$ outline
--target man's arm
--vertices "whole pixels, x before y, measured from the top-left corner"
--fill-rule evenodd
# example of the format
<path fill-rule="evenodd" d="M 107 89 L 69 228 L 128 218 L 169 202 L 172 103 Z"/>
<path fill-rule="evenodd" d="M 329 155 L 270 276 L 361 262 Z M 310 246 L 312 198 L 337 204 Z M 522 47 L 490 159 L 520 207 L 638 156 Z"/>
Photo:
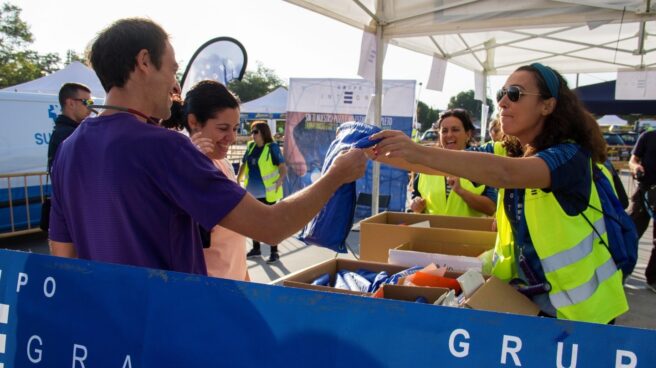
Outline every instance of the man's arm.
<path fill-rule="evenodd" d="M 629 168 L 632 174 L 636 175 L 638 171 L 643 172 L 644 174 L 644 169 L 642 165 L 641 164 L 641 159 L 637 156 L 635 154 L 631 156 L 629 163 Z"/>
<path fill-rule="evenodd" d="M 50 240 L 49 241 L 50 254 L 54 256 L 70 258 L 77 258 L 77 254 L 75 249 L 73 243 L 67 243 Z"/>
<path fill-rule="evenodd" d="M 353 149 L 337 157 L 326 174 L 310 186 L 271 206 L 264 205 L 248 194 L 244 196 L 237 206 L 221 220 L 220 225 L 248 237 L 271 244 L 277 244 L 299 230 L 313 218 L 342 184 L 353 182 L 364 174 L 366 167 L 366 157 L 362 151 Z"/>

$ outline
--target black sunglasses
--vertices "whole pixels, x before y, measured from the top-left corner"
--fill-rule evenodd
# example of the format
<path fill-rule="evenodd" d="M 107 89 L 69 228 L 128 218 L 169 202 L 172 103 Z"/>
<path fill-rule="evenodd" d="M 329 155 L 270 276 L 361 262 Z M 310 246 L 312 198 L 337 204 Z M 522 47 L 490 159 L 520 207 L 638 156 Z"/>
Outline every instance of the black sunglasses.
<path fill-rule="evenodd" d="M 507 95 L 509 100 L 513 102 L 517 102 L 522 95 L 529 95 L 540 96 L 540 93 L 532 93 L 521 91 L 518 86 L 510 86 L 507 88 L 502 88 L 498 90 L 496 95 L 496 99 L 498 103 L 502 100 L 505 95 Z"/>
<path fill-rule="evenodd" d="M 249 133 L 252 135 L 258 134 L 260 132 L 257 130 L 253 130 Z"/>

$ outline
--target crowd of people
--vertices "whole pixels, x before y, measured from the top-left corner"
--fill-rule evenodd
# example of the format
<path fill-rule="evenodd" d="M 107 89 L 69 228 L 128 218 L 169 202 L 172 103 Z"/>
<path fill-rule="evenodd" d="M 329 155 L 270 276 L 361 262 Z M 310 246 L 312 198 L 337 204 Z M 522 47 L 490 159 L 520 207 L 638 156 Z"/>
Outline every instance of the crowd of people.
<path fill-rule="evenodd" d="M 520 281 L 539 290 L 532 298 L 545 316 L 610 324 L 628 309 L 621 273 L 604 244 L 606 230 L 594 226 L 604 217 L 598 210 L 601 202 L 593 181 L 593 166 L 606 163 L 606 146 L 598 126 L 557 71 L 538 63 L 520 67 L 510 75 L 497 95 L 498 117 L 489 126 L 492 141 L 477 147 L 470 147 L 474 127 L 468 112 L 459 108 L 443 112 L 435 126 L 440 138 L 436 147 L 421 146 L 401 131 L 385 130 L 370 137 L 380 141 L 371 152 L 352 148 L 336 158 L 325 175 L 303 190 L 284 198 L 282 188 L 286 173 L 285 160 L 266 123 L 255 123 L 250 128 L 251 138 L 237 174 L 226 158 L 230 146 L 235 142 L 239 124 L 240 100 L 219 82 L 202 81 L 181 97 L 174 51 L 164 30 L 152 21 L 141 19 L 121 19 L 98 34 L 89 50 L 89 59 L 108 96 L 98 116 L 88 117 L 89 88 L 73 84 L 65 85 L 60 96 L 62 111 L 47 158 L 53 186 L 49 234 L 51 254 L 242 280 L 249 280 L 245 257 L 261 257 L 260 241 L 272 245 L 268 263 L 279 262 L 278 243 L 308 223 L 342 184 L 353 182 L 364 174 L 368 158 L 399 158 L 446 174 L 438 175 L 416 174 L 412 183 L 411 211 L 456 216 L 495 216 L 498 234 L 491 261 L 492 275 L 509 282 Z M 631 198 L 630 213 L 642 235 L 653 216 L 656 178 L 656 132 L 649 132 L 640 137 L 629 166 L 641 183 Z M 656 292 L 656 242 L 647 270 L 647 282 Z M 246 253 L 246 238 L 253 238 L 253 248 Z M 191 137 L 176 132 L 185 129 Z"/>

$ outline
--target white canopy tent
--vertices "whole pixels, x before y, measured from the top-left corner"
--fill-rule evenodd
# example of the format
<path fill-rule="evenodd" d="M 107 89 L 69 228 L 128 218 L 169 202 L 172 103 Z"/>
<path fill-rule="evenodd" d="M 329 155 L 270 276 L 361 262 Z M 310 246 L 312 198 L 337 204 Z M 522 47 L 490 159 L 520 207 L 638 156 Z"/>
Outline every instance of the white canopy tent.
<path fill-rule="evenodd" d="M 624 126 L 628 124 L 628 121 L 621 118 L 616 115 L 605 115 L 600 118 L 596 120 L 600 126 Z"/>
<path fill-rule="evenodd" d="M 34 93 L 41 94 L 58 94 L 60 89 L 63 84 L 70 82 L 80 83 L 86 85 L 91 91 L 92 97 L 105 98 L 105 92 L 101 84 L 94 71 L 79 62 L 73 62 L 65 68 L 53 73 L 31 81 L 2 89 L 1 91 L 12 92 Z"/>
<path fill-rule="evenodd" d="M 241 114 L 248 114 L 249 118 L 257 118 L 259 114 L 263 118 L 274 118 L 282 114 L 286 113 L 287 105 L 288 91 L 283 87 L 278 87 L 278 88 L 266 95 L 254 100 L 241 104 Z"/>
<path fill-rule="evenodd" d="M 520 65 L 541 61 L 561 72 L 603 72 L 616 71 L 621 68 L 639 70 L 656 66 L 656 38 L 652 37 L 656 32 L 656 16 L 653 12 L 656 7 L 650 0 L 534 0 L 513 1 L 497 0 L 447 0 L 443 1 L 425 0 L 285 0 L 376 35 L 376 50 L 382 50 L 384 42 L 446 60 L 478 73 L 483 81 L 482 90 L 486 91 L 486 76 L 497 74 L 509 74 Z M 380 122 L 383 57 L 376 57 L 374 121 Z M 374 175 L 372 212 L 378 213 L 378 164 L 374 165 Z"/>

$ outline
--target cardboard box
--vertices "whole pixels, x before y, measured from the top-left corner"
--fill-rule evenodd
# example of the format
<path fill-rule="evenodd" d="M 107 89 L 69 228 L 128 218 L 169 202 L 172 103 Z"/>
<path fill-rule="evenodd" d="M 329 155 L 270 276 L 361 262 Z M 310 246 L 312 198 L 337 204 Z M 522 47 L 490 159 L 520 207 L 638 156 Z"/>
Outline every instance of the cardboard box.
<path fill-rule="evenodd" d="M 309 267 L 291 274 L 276 281 L 276 283 L 281 283 L 285 286 L 309 289 L 322 291 L 343 293 L 355 295 L 370 295 L 367 293 L 338 289 L 332 287 L 310 284 L 320 276 L 326 273 L 330 274 L 331 278 L 331 285 L 335 280 L 335 276 L 338 270 L 342 270 L 355 271 L 359 269 L 365 269 L 374 272 L 386 271 L 390 275 L 407 269 L 407 267 L 391 265 L 384 263 L 359 261 L 344 259 L 331 259 Z"/>
<path fill-rule="evenodd" d="M 447 293 L 450 289 L 435 287 L 424 287 L 408 286 L 386 284 L 382 286 L 383 292 L 383 298 L 388 299 L 400 300 L 414 302 L 420 296 L 424 297 L 431 304 L 435 302 L 441 295 Z"/>
<path fill-rule="evenodd" d="M 464 306 L 472 309 L 510 313 L 517 314 L 534 316 L 538 315 L 540 311 L 537 305 L 527 297 L 520 293 L 508 284 L 492 276 L 487 279 L 485 284 L 475 291 L 472 296 L 464 301 Z"/>
<path fill-rule="evenodd" d="M 360 222 L 360 258 L 367 261 L 386 262 L 388 258 L 389 249 L 397 247 L 401 244 L 409 242 L 418 243 L 433 243 L 437 241 L 449 244 L 464 244 L 489 248 L 493 247 L 496 239 L 496 232 L 491 231 L 493 218 L 482 218 L 447 216 L 393 212 L 383 212 Z M 399 224 L 411 225 L 426 220 L 430 222 L 430 228 L 417 228 L 409 226 L 399 226 Z"/>
<path fill-rule="evenodd" d="M 482 253 L 493 248 L 494 244 L 488 245 L 471 245 L 436 241 L 428 243 L 418 243 L 408 242 L 389 250 L 388 263 L 407 267 L 418 266 L 424 267 L 432 263 L 440 267 L 445 267 L 451 271 L 458 272 L 465 272 L 469 269 L 474 269 L 480 272 L 482 269 L 482 261 L 477 257 Z"/>

